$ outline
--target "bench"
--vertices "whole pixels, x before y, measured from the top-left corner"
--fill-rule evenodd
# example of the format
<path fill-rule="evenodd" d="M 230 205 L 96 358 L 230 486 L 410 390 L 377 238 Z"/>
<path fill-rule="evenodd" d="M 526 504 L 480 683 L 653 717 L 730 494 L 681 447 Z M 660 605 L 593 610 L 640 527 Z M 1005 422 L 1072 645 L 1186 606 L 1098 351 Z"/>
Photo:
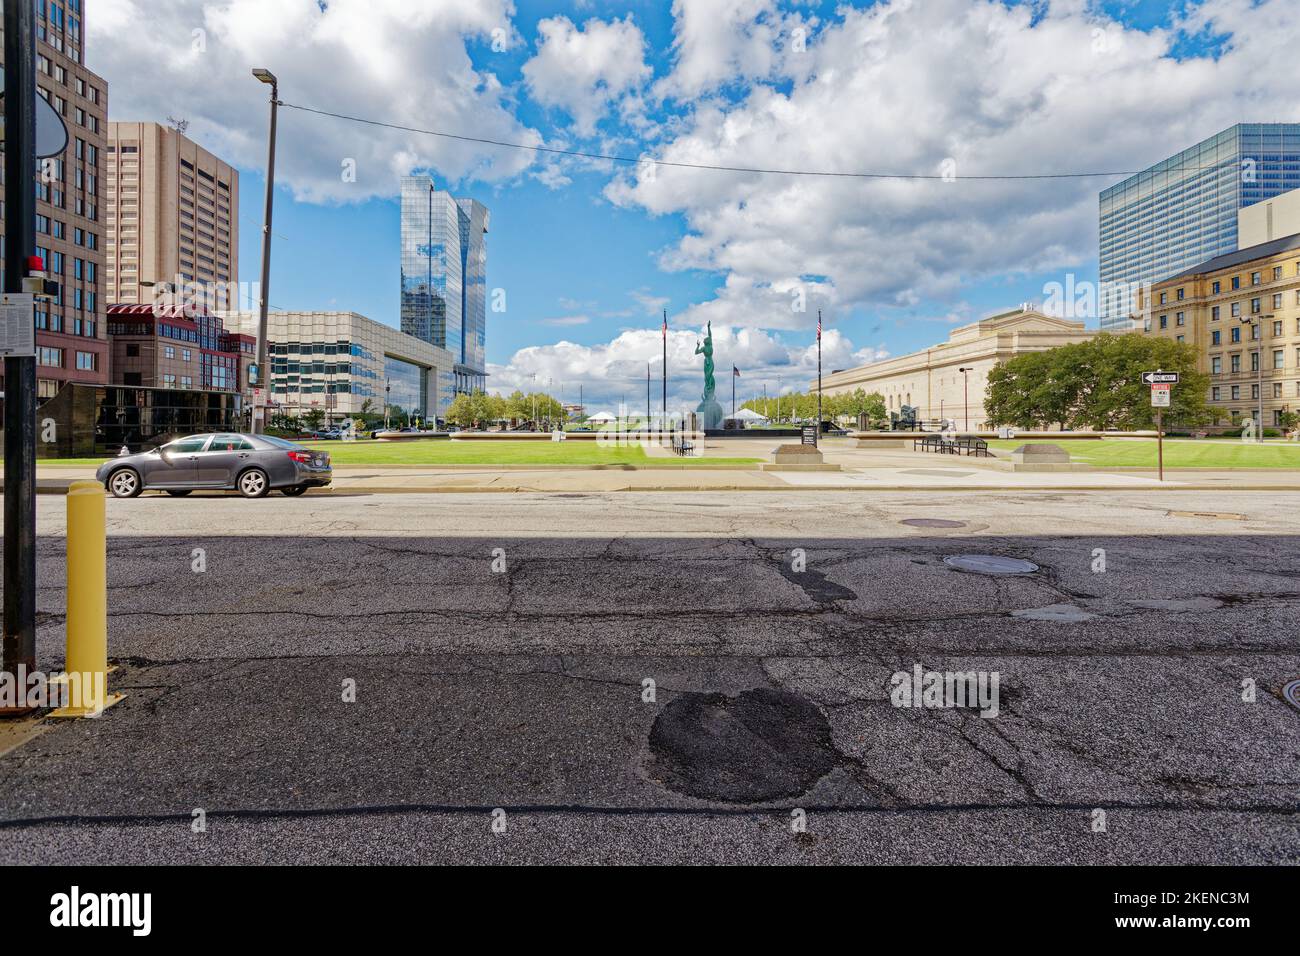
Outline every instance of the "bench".
<path fill-rule="evenodd" d="M 675 454 L 679 456 L 684 457 L 692 454 L 694 447 L 692 442 L 688 442 L 682 437 L 673 433 L 672 440 L 672 448 Z"/>
<path fill-rule="evenodd" d="M 953 453 L 976 457 L 992 457 L 987 441 L 972 435 L 957 436 L 953 443 L 955 447 Z"/>

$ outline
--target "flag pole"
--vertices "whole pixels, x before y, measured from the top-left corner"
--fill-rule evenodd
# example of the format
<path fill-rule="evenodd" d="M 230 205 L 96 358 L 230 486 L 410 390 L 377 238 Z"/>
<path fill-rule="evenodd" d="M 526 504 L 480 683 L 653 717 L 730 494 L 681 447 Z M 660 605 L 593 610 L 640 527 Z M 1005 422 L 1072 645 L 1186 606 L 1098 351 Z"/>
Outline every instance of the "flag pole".
<path fill-rule="evenodd" d="M 818 313 L 817 338 L 818 366 L 818 387 L 817 410 L 817 429 L 818 441 L 820 438 L 822 423 L 822 314 L 820 309 Z"/>
<path fill-rule="evenodd" d="M 667 329 L 667 325 L 666 308 L 663 313 L 662 340 L 663 338 L 663 380 L 662 391 L 661 432 L 667 423 L 667 386 L 666 382 L 667 360 L 667 345 L 666 341 Z"/>

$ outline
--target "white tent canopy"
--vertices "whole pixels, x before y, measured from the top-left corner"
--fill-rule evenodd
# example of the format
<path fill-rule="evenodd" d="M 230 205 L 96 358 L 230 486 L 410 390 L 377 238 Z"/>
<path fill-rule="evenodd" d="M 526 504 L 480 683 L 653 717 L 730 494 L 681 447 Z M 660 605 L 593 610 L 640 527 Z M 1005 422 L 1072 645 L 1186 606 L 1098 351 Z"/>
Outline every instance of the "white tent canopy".
<path fill-rule="evenodd" d="M 741 408 L 734 416 L 735 419 L 745 421 L 768 421 L 766 417 L 748 408 Z"/>
<path fill-rule="evenodd" d="M 596 422 L 613 422 L 617 420 L 615 416 L 606 411 L 602 411 L 588 417 L 587 421 Z"/>

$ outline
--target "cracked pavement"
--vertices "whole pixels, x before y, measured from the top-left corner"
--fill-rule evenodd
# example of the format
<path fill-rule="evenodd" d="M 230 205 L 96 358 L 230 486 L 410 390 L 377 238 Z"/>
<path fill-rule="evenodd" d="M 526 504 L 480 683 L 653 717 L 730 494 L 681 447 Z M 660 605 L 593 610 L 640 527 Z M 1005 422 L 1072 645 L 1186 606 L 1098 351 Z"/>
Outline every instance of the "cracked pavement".
<path fill-rule="evenodd" d="M 29 739 L 0 756 L 0 862 L 541 862 L 1300 863 L 1300 712 L 1282 699 L 1281 687 L 1300 676 L 1300 497 L 1286 493 L 1140 491 L 1092 493 L 710 493 L 333 496 L 264 499 L 147 497 L 109 503 L 109 687 L 128 696 L 97 721 L 33 721 Z M 919 664 L 927 671 L 986 671 L 1000 674 L 1000 714 L 892 706 L 890 676 Z M 53 669 L 63 659 L 63 499 L 39 499 L 39 663 Z M 811 784 L 756 803 L 697 794 L 714 779 L 769 772 L 788 790 L 798 741 L 808 741 L 797 768 L 817 768 Z M 1040 565 L 1032 575 L 990 576 L 956 570 L 942 560 L 956 554 L 1003 554 Z M 742 694 L 762 688 L 775 709 L 754 716 L 735 709 Z M 656 754 L 651 740 L 689 742 L 693 728 L 715 745 Z M 655 734 L 656 721 L 673 706 L 697 722 Z M 689 775 L 695 795 L 673 790 L 664 759 Z M 954 529 L 903 524 L 917 517 L 961 521 Z M 790 832 L 791 809 L 807 811 L 807 833 Z M 206 812 L 207 832 L 191 832 L 193 810 Z M 492 832 L 495 808 L 505 810 L 506 832 Z M 342 701 L 346 680 L 355 681 L 356 703 Z M 207 571 L 190 570 L 198 547 Z"/>

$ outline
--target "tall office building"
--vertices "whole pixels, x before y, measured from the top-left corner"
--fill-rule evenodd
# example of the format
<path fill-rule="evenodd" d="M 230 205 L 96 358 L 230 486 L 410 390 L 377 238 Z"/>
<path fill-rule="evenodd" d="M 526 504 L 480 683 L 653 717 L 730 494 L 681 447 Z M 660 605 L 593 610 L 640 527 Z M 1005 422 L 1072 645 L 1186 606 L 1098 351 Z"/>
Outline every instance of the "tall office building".
<path fill-rule="evenodd" d="M 1135 307 L 1134 294 L 1138 286 L 1158 282 L 1199 263 L 1238 248 L 1238 210 L 1300 186 L 1300 123 L 1272 123 L 1264 124 L 1238 124 L 1100 192 L 1100 308 L 1102 329 L 1126 329 Z"/>
<path fill-rule="evenodd" d="M 48 401 L 67 381 L 101 385 L 108 382 L 109 350 L 105 325 L 106 296 L 100 292 L 104 263 L 101 197 L 100 155 L 104 148 L 108 97 L 107 83 L 83 65 L 85 31 L 81 0 L 35 0 L 36 78 L 38 93 L 60 114 L 68 132 L 68 146 L 61 155 L 37 163 L 35 253 L 43 258 L 48 278 L 58 281 L 61 293 L 55 298 L 37 300 L 35 312 L 38 403 Z M 3 386 L 3 371 L 0 367 L 0 391 Z"/>
<path fill-rule="evenodd" d="M 451 373 L 440 376 L 440 407 L 446 408 L 455 395 L 485 387 L 485 344 L 487 300 L 485 235 L 489 229 L 489 210 L 473 199 L 457 199 L 435 188 L 429 176 L 407 176 L 401 180 L 401 331 L 450 352 L 454 363 Z"/>
<path fill-rule="evenodd" d="M 140 286 L 147 283 L 202 290 L 208 298 L 200 312 L 237 309 L 239 172 L 174 129 L 151 122 L 109 122 L 105 184 L 108 232 L 106 292 L 112 303 L 133 304 L 153 301 L 159 286 Z"/>

